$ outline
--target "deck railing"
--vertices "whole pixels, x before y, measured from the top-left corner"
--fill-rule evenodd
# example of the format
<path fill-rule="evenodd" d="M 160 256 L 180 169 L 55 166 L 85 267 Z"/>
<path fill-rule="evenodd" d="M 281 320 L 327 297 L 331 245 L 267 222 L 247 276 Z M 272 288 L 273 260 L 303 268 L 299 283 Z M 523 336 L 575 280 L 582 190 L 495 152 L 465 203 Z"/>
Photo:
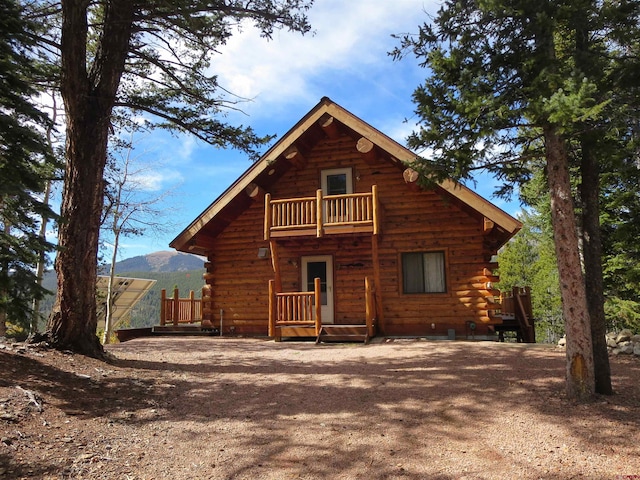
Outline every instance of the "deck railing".
<path fill-rule="evenodd" d="M 322 190 L 317 190 L 315 197 L 306 197 L 272 200 L 269 192 L 265 196 L 265 218 L 264 237 L 267 241 L 272 237 L 313 234 L 320 237 L 327 233 L 370 232 L 377 235 L 379 227 L 377 186 L 373 185 L 371 192 L 351 194 L 323 196 Z"/>
<path fill-rule="evenodd" d="M 321 283 L 319 278 L 314 278 L 314 292 L 290 292 L 282 293 L 276 292 L 275 283 L 274 279 L 269 281 L 269 336 L 276 336 L 276 328 L 280 326 L 315 326 L 315 335 L 319 334 L 321 326 Z"/>
<path fill-rule="evenodd" d="M 162 326 L 167 325 L 176 325 L 188 323 L 195 323 L 203 321 L 202 310 L 202 299 L 196 299 L 193 291 L 190 291 L 189 298 L 179 298 L 179 290 L 174 288 L 173 297 L 167 297 L 165 288 L 161 292 L 161 302 L 160 323 Z"/>
<path fill-rule="evenodd" d="M 521 287 L 513 286 L 512 291 L 502 292 L 500 302 L 501 306 L 500 311 L 503 321 L 513 319 L 517 322 L 520 331 L 520 335 L 525 343 L 535 343 L 535 322 L 532 311 L 531 291 L 530 287 Z"/>

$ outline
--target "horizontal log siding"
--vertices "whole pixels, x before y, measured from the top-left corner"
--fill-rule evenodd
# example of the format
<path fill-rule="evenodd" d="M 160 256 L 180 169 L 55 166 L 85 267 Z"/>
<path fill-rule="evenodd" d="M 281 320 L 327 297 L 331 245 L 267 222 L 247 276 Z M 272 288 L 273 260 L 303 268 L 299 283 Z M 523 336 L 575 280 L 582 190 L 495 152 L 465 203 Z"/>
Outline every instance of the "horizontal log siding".
<path fill-rule="evenodd" d="M 386 335 L 427 334 L 446 334 L 448 328 L 455 328 L 457 335 L 464 335 L 468 320 L 480 324 L 489 321 L 486 305 L 486 278 L 482 276 L 486 256 L 491 254 L 483 248 L 482 219 L 471 217 L 446 198 L 434 192 L 413 191 L 407 188 L 401 175 L 385 175 L 385 183 L 378 182 L 379 199 L 384 211 L 383 238 L 379 245 L 385 322 L 381 329 Z M 447 294 L 402 294 L 401 252 L 445 250 L 447 265 Z"/>
<path fill-rule="evenodd" d="M 464 335 L 467 320 L 479 323 L 478 334 L 483 333 L 482 322 L 488 322 L 485 284 L 487 279 L 481 274 L 491 253 L 483 247 L 482 217 L 473 218 L 447 199 L 433 192 L 414 192 L 404 184 L 401 168 L 386 161 L 371 165 L 365 162 L 355 148 L 356 141 L 344 135 L 334 140 L 323 139 L 306 155 L 308 162 L 303 170 L 292 167 L 269 191 L 274 199 L 308 197 L 319 188 L 322 169 L 353 167 L 354 193 L 370 192 L 373 184 L 378 185 L 379 201 L 383 213 L 379 249 L 381 284 L 376 288 L 383 300 L 385 322 L 378 327 L 383 334 L 446 334 L 448 328 L 455 328 L 458 335 Z M 257 259 L 258 248 L 269 246 L 263 239 L 264 203 L 257 200 L 215 239 L 209 272 L 214 275 L 206 282 L 212 285 L 215 322 L 217 326 L 220 308 L 224 310 L 224 333 L 233 325 L 237 333 L 268 334 L 268 280 L 274 278 L 270 259 Z M 344 235 L 346 236 L 304 237 L 277 240 L 283 291 L 301 291 L 300 257 L 307 255 L 334 255 L 335 323 L 365 323 L 364 276 L 373 276 L 370 235 Z M 401 294 L 400 252 L 445 250 L 447 254 L 449 291 L 445 294 Z M 431 323 L 436 323 L 436 331 L 431 330 Z"/>

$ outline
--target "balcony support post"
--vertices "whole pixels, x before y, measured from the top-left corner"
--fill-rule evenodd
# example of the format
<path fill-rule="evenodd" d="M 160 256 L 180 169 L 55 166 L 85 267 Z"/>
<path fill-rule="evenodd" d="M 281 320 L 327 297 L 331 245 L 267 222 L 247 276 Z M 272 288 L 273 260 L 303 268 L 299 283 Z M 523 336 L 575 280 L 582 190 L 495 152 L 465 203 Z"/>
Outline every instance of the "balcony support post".
<path fill-rule="evenodd" d="M 318 238 L 322 237 L 324 233 L 323 222 L 323 193 L 321 189 L 318 189 L 316 193 L 316 208 L 317 230 L 317 236 Z"/>

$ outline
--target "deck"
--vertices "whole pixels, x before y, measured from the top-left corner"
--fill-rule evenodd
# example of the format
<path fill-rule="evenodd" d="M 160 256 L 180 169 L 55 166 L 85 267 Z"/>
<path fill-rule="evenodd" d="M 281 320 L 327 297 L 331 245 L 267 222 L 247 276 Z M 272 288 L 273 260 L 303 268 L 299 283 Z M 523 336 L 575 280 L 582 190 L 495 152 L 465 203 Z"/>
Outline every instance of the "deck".
<path fill-rule="evenodd" d="M 373 184 L 371 192 L 351 194 L 323 196 L 323 191 L 318 189 L 315 196 L 273 200 L 268 192 L 265 196 L 265 209 L 264 240 L 300 236 L 312 236 L 321 237 L 325 235 L 340 234 L 366 234 L 377 235 L 379 231 L 378 197 L 377 186 Z"/>
<path fill-rule="evenodd" d="M 536 343 L 535 330 L 535 319 L 533 318 L 530 287 L 513 287 L 512 291 L 502 293 L 500 300 L 500 311 L 499 315 L 502 322 L 493 327 L 498 334 L 500 341 L 504 341 L 504 332 L 512 332 L 516 334 L 516 341 L 522 343 Z"/>

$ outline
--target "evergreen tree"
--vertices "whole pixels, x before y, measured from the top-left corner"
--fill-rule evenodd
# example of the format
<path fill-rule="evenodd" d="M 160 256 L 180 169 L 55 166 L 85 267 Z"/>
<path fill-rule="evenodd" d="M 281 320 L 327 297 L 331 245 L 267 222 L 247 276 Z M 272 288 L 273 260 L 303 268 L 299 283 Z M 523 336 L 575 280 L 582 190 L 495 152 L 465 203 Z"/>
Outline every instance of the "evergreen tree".
<path fill-rule="evenodd" d="M 469 179 L 475 169 L 484 168 L 506 182 L 502 194 L 531 178 L 530 160 L 543 157 L 550 195 L 551 213 L 567 337 L 567 389 L 571 397 L 588 398 L 597 387 L 591 327 L 602 328 L 600 317 L 592 325 L 586 291 L 582 270 L 572 186 L 572 148 L 578 143 L 582 151 L 582 178 L 589 185 L 584 191 L 582 225 L 590 239 L 597 237 L 592 226 L 598 222 L 598 209 L 584 192 L 598 191 L 599 173 L 593 162 L 605 151 L 602 139 L 620 124 L 609 122 L 612 114 L 617 120 L 622 117 L 617 90 L 606 87 L 614 84 L 619 89 L 630 91 L 631 87 L 612 74 L 617 66 L 622 73 L 630 70 L 618 47 L 638 41 L 638 2 L 547 1 L 531 3 L 525 0 L 477 0 L 445 3 L 432 23 L 423 25 L 418 36 L 407 36 L 394 55 L 401 56 L 409 48 L 433 74 L 413 93 L 421 128 L 409 137 L 409 146 L 430 150 L 430 159 L 415 162 L 429 180 L 445 178 Z M 610 383 L 606 353 L 596 347 L 599 385 Z M 597 246 L 585 256 L 591 267 L 600 267 Z M 590 293 L 602 287 L 590 284 Z"/>
<path fill-rule="evenodd" d="M 0 124 L 0 337 L 5 336 L 5 325 L 7 320 L 28 330 L 32 301 L 43 296 L 45 292 L 36 282 L 35 268 L 40 252 L 50 251 L 52 247 L 39 236 L 37 218 L 42 216 L 53 217 L 53 213 L 40 197 L 44 190 L 46 180 L 52 173 L 53 160 L 44 136 L 39 128 L 49 124 L 49 119 L 34 105 L 33 98 L 38 94 L 31 84 L 39 74 L 31 49 L 35 26 L 24 20 L 19 4 L 12 0 L 6 0 L 0 3 Z"/>
<path fill-rule="evenodd" d="M 59 86 L 66 117 L 66 165 L 58 240 L 60 248 L 55 263 L 58 280 L 56 302 L 48 323 L 46 335 L 53 346 L 95 356 L 102 356 L 102 348 L 96 335 L 97 324 L 95 298 L 99 228 L 103 205 L 104 177 L 109 132 L 118 115 L 125 118 L 133 112 L 146 115 L 152 126 L 188 132 L 213 145 L 235 147 L 252 153 L 269 139 L 257 136 L 250 128 L 230 125 L 222 120 L 226 108 L 235 108 L 239 99 L 228 94 L 218 83 L 210 68 L 217 47 L 225 42 L 239 23 L 249 21 L 257 25 L 266 38 L 278 27 L 305 33 L 310 29 L 304 13 L 312 2 L 304 0 L 228 0 L 221 2 L 202 0 L 179 1 L 151 0 L 99 0 L 92 2 L 81 0 L 37 0 L 29 3 L 34 18 L 50 22 L 47 35 L 40 38 L 42 47 L 51 55 L 59 55 L 60 73 Z"/>

